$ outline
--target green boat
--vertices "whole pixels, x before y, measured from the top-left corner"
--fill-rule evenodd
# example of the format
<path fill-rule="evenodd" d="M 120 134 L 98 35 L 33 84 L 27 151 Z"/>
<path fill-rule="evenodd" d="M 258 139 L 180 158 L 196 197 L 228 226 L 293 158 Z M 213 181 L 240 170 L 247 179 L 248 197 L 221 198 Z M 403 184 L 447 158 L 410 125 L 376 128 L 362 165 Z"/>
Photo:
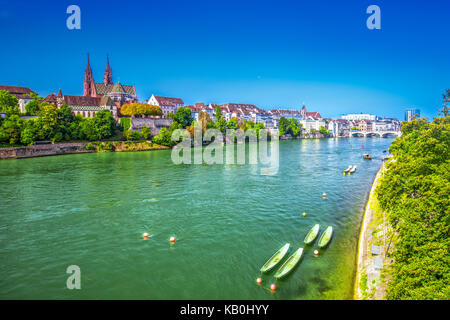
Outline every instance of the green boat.
<path fill-rule="evenodd" d="M 275 274 L 274 277 L 277 279 L 281 278 L 287 275 L 298 263 L 303 253 L 303 248 L 300 248 L 290 256 Z"/>
<path fill-rule="evenodd" d="M 279 263 L 284 257 L 289 249 L 290 245 L 291 244 L 287 243 L 275 253 L 263 266 L 260 270 L 262 272 L 267 272 L 269 271 Z"/>
<path fill-rule="evenodd" d="M 306 244 L 309 244 L 313 242 L 316 238 L 319 232 L 319 228 L 320 228 L 319 224 L 317 224 L 313 226 L 306 236 L 304 240 L 305 245 Z"/>
<path fill-rule="evenodd" d="M 325 231 L 324 231 L 319 239 L 318 244 L 319 248 L 322 248 L 326 246 L 331 240 L 333 232 L 333 228 L 330 226 L 329 225 Z"/>

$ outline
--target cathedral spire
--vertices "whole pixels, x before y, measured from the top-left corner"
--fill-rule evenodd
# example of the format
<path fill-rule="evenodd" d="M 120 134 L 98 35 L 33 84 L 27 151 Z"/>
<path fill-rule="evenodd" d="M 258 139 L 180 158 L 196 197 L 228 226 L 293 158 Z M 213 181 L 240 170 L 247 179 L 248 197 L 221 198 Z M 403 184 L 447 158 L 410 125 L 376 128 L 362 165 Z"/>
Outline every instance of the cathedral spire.
<path fill-rule="evenodd" d="M 89 57 L 89 52 L 87 55 L 87 65 L 85 70 L 84 85 L 84 96 L 94 96 L 93 92 L 94 88 L 94 81 L 92 71 L 90 66 Z"/>
<path fill-rule="evenodd" d="M 107 54 L 107 60 L 106 69 L 104 75 L 104 84 L 113 84 L 112 77 L 112 69 L 110 67 L 109 62 L 109 58 Z"/>
<path fill-rule="evenodd" d="M 90 70 L 92 68 L 90 66 L 89 53 L 87 53 L 87 65 L 86 70 Z"/>

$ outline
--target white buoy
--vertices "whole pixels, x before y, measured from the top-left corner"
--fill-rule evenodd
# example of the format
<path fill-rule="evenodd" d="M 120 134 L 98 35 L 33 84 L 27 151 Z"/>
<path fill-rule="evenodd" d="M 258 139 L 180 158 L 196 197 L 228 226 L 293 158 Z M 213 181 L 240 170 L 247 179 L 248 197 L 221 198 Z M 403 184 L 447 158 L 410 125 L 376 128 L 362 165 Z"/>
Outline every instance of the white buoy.
<path fill-rule="evenodd" d="M 317 256 L 319 255 L 319 251 L 318 250 L 314 250 L 314 255 Z"/>
<path fill-rule="evenodd" d="M 148 233 L 143 233 L 143 238 L 146 239 L 150 236 L 149 235 Z"/>
<path fill-rule="evenodd" d="M 174 243 L 176 239 L 175 238 L 173 235 L 171 238 L 170 236 L 170 242 L 173 243 Z"/>

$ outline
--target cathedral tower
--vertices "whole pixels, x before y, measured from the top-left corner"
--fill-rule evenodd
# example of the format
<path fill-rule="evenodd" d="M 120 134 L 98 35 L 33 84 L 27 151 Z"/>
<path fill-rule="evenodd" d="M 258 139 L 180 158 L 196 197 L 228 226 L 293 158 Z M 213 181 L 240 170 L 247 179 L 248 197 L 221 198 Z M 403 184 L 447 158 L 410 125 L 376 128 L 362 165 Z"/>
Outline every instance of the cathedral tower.
<path fill-rule="evenodd" d="M 89 61 L 89 53 L 87 56 L 87 66 L 85 70 L 84 85 L 84 96 L 92 96 L 92 95 L 94 91 L 94 81 L 92 72 Z"/>
<path fill-rule="evenodd" d="M 104 84 L 107 85 L 111 85 L 113 84 L 112 75 L 112 70 L 109 65 L 109 59 L 107 55 L 107 62 L 106 69 L 104 75 Z"/>

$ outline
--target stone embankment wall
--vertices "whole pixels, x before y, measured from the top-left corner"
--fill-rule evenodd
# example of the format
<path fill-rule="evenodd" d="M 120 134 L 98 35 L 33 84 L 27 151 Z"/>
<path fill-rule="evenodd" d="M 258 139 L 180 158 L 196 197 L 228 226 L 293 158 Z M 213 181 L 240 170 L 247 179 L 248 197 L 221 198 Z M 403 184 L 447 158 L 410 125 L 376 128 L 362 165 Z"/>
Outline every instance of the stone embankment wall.
<path fill-rule="evenodd" d="M 85 148 L 88 142 L 82 142 L 78 143 L 64 143 L 54 144 L 36 145 L 24 147 L 0 148 L 0 159 L 5 159 L 24 158 L 33 157 L 54 155 L 74 153 L 85 152 L 90 152 Z"/>
<path fill-rule="evenodd" d="M 141 128 L 145 126 L 149 128 L 150 128 L 152 135 L 158 135 L 160 132 L 161 128 L 166 127 L 164 128 L 169 128 L 173 121 L 173 119 L 149 118 L 131 118 L 131 123 L 130 130 L 135 131 L 139 130 L 139 132 Z"/>

